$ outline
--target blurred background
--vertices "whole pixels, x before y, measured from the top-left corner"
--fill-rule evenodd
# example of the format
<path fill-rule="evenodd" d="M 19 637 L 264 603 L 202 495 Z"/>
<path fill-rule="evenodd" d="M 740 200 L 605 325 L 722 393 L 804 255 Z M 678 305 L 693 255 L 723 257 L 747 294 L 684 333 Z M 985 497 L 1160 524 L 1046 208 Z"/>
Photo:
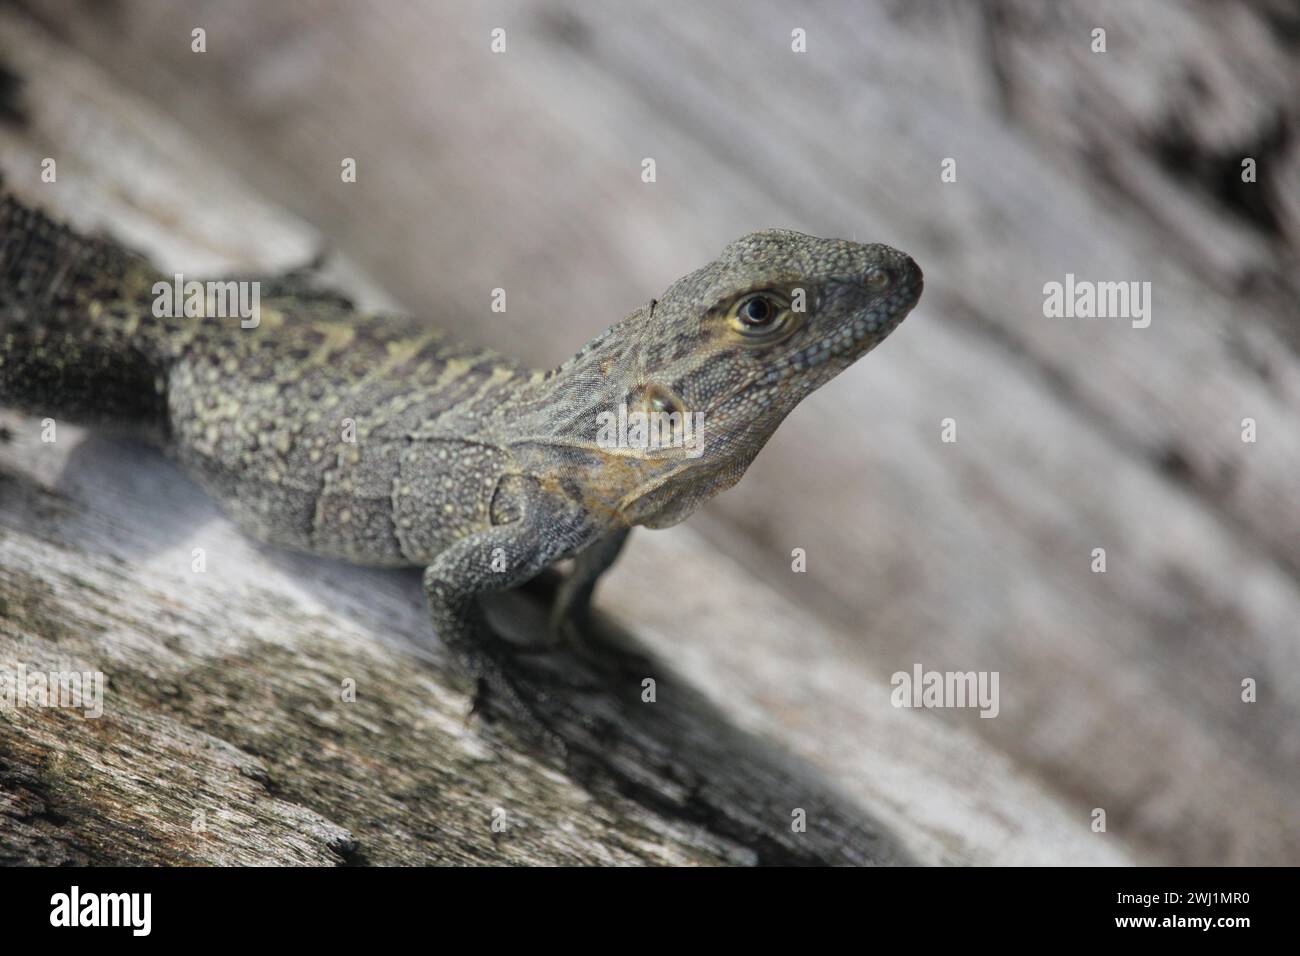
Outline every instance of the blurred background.
<path fill-rule="evenodd" d="M 335 255 L 351 289 L 541 366 L 551 366 L 745 232 L 770 226 L 891 244 L 911 253 L 927 275 L 920 307 L 879 350 L 802 403 L 739 484 L 678 529 L 636 535 L 597 600 L 758 732 L 777 739 L 886 820 L 925 859 L 950 862 L 1300 863 L 1300 126 L 1300 10 L 1289 2 L 822 2 L 449 3 L 33 0 L 0 6 L 1 166 L 12 188 L 180 269 L 264 271 L 301 263 L 321 244 Z M 1001 712 L 893 710 L 889 674 L 924 669 L 1000 672 Z M 1152 283 L 1152 321 L 1045 318 L 1043 286 L 1065 278 Z M 36 181 L 42 155 L 60 155 L 58 196 Z M 791 573 L 791 549 L 807 550 L 808 573 Z M 1106 809 L 1107 833 L 1091 832 L 1092 809 Z M 508 311 L 490 311 L 495 287 L 507 289 Z M 341 182 L 340 163 L 355 158 L 356 183 Z M 941 422 L 952 418 L 958 441 L 941 443 Z M 1257 682 L 1258 702 L 1242 702 L 1244 679 Z M 655 159 L 656 182 L 642 182 L 642 159 Z M 1257 442 L 1242 442 L 1244 418 L 1257 422 Z M 1093 573 L 1094 548 L 1106 549 L 1106 573 Z M 193 29 L 206 30 L 206 53 L 192 50 Z M 1256 181 L 1242 182 L 1242 160 L 1255 160 Z M 505 52 L 492 52 L 493 29 L 505 30 Z"/>

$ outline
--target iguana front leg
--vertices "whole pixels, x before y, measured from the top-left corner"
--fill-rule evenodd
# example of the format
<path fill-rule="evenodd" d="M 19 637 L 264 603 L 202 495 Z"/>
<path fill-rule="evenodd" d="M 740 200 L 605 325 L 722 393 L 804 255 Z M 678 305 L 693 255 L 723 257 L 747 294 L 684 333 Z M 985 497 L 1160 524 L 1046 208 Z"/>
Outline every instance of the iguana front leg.
<path fill-rule="evenodd" d="M 554 598 L 548 622 L 548 641 L 539 651 L 563 645 L 602 677 L 605 687 L 629 680 L 637 682 L 656 668 L 651 658 L 620 641 L 609 639 L 618 629 L 610 631 L 597 626 L 591 617 L 592 598 L 599 578 L 615 563 L 631 532 L 631 528 L 623 528 L 607 534 L 576 557 L 573 570 L 561 583 Z"/>
<path fill-rule="evenodd" d="M 597 581 L 616 561 L 630 533 L 630 527 L 609 533 L 576 557 L 573 571 L 562 581 L 556 593 L 549 618 L 549 637 L 552 645 L 565 641 L 575 645 L 581 644 L 588 629 L 591 603 Z"/>
<path fill-rule="evenodd" d="M 476 683 L 476 710 L 486 695 L 524 730 L 541 739 L 549 748 L 562 754 L 566 747 L 550 728 L 541 706 L 547 695 L 524 685 L 516 676 L 518 670 L 512 662 L 517 650 L 491 629 L 480 603 L 481 595 L 518 586 L 540 573 L 548 565 L 585 544 L 591 535 L 583 523 L 584 513 L 570 502 L 556 501 L 538 490 L 531 482 L 523 481 L 508 486 L 509 502 L 494 502 L 499 514 L 508 516 L 507 523 L 494 525 L 461 538 L 442 552 L 425 570 L 423 582 L 435 630 L 456 657 L 466 675 Z"/>

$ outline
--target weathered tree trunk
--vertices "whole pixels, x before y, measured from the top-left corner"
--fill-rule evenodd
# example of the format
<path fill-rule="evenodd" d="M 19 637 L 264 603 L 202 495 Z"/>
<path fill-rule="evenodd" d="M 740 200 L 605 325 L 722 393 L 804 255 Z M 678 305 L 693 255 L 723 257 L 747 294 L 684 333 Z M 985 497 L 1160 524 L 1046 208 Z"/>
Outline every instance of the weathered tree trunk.
<path fill-rule="evenodd" d="M 40 420 L 5 413 L 0 458 L 0 666 L 102 670 L 108 678 L 102 719 L 36 707 L 0 710 L 0 858 L 28 862 L 1292 862 L 1300 858 L 1300 582 L 1298 286 L 1300 79 L 1287 4 L 971 3 L 792 7 L 779 3 L 501 6 L 121 3 L 99 8 L 46 0 L 0 14 L 0 171 L 23 198 L 140 247 L 164 267 L 207 275 L 283 268 L 312 258 L 320 237 L 339 250 L 337 280 L 369 301 L 394 300 L 467 338 L 549 365 L 748 229 L 775 225 L 893 243 L 915 255 L 928 276 L 921 307 L 885 346 L 793 415 L 742 482 L 683 529 L 638 535 L 596 599 L 606 626 L 652 656 L 649 671 L 621 680 L 541 657 L 526 666 L 556 669 L 556 708 L 576 746 L 567 768 L 537 758 L 507 732 L 473 722 L 425 617 L 417 578 L 285 555 L 245 540 L 182 475 L 154 453 L 59 425 L 56 443 L 40 442 Z M 923 666 L 1001 672 L 1000 717 L 893 709 L 889 674 Z M 1042 286 L 1065 276 L 1153 283 L 1152 327 L 1044 318 Z M 544 586 L 495 608 L 509 630 L 536 627 Z M 488 52 L 491 27 L 508 29 L 509 53 Z M 58 184 L 39 182 L 41 158 L 58 159 Z M 793 27 L 807 29 L 809 53 L 788 52 Z M 1244 156 L 1259 162 L 1253 190 L 1237 174 Z M 494 287 L 509 289 L 509 312 L 488 311 Z M 340 184 L 342 158 L 358 159 L 358 183 Z M 639 676 L 657 679 L 657 702 L 640 701 Z M 953 417 L 960 441 L 939 443 L 939 422 Z M 658 183 L 639 181 L 644 156 L 657 158 Z M 790 573 L 794 547 L 808 552 L 808 574 Z M 192 28 L 207 29 L 208 53 L 190 51 Z M 943 159 L 957 160 L 957 183 L 939 182 Z M 1259 682 L 1259 703 L 1241 701 L 1244 678 Z M 1107 53 L 1089 49 L 1094 27 L 1107 29 Z M 1096 547 L 1110 557 L 1106 575 L 1089 571 Z M 1239 440 L 1246 417 L 1258 422 L 1258 443 Z M 1094 807 L 1107 810 L 1107 832 L 1091 832 Z"/>

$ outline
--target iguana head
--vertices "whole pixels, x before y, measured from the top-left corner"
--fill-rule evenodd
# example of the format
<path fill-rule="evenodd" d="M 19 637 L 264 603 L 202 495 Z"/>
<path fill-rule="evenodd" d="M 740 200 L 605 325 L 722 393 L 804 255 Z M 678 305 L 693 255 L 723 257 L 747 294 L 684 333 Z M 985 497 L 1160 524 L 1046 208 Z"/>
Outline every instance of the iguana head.
<path fill-rule="evenodd" d="M 594 434 L 601 451 L 603 496 L 624 523 L 663 527 L 681 521 L 703 500 L 733 485 L 784 418 L 804 398 L 881 342 L 914 307 L 922 291 L 922 272 L 909 256 L 889 246 L 819 238 L 787 230 L 770 230 L 749 234 L 729 244 L 715 261 L 673 283 L 662 296 L 592 342 L 566 368 L 589 397 L 577 404 L 585 410 L 567 420 L 588 441 Z M 638 439 L 670 438 L 665 447 L 637 447 Z M 652 420 L 666 427 L 639 434 L 635 426 Z M 618 407 L 626 407 L 626 425 Z"/>
<path fill-rule="evenodd" d="M 802 399 L 872 349 L 894 329 L 915 305 L 922 291 L 922 272 L 909 256 L 888 246 L 818 238 L 787 230 L 771 230 L 750 234 L 728 245 L 714 262 L 674 283 L 653 306 L 638 334 L 639 348 L 627 384 L 627 407 L 649 413 L 682 414 L 681 447 L 646 451 L 644 480 L 626 494 L 622 510 L 632 522 L 661 527 L 682 520 L 699 502 L 734 484 L 781 422 Z"/>

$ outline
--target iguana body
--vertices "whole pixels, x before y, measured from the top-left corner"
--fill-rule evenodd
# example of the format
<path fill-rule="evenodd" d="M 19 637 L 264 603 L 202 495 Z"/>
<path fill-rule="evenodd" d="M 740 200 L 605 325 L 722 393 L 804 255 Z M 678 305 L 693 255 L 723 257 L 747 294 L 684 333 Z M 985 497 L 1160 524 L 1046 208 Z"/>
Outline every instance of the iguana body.
<path fill-rule="evenodd" d="M 81 238 L 11 199 L 0 202 L 0 402 L 44 416 L 126 425 L 156 439 L 250 533 L 271 543 L 372 565 L 421 565 L 436 629 L 472 674 L 512 705 L 528 710 L 511 683 L 504 649 L 484 624 L 477 597 L 522 583 L 560 559 L 583 554 L 557 601 L 557 618 L 584 610 L 596 577 L 614 558 L 630 526 L 664 527 L 685 518 L 700 502 L 735 483 L 780 422 L 800 400 L 882 340 L 913 307 L 921 291 L 921 271 L 898 250 L 775 230 L 751 234 L 595 339 L 555 371 L 531 371 L 504 357 L 462 345 L 411 320 L 358 313 L 346 300 L 285 278 L 262 281 L 260 323 L 248 329 L 236 318 L 155 317 L 155 282 L 172 280 L 110 242 Z M 704 452 L 610 448 L 598 441 L 600 412 L 615 412 L 622 403 L 633 410 L 703 412 Z"/>

